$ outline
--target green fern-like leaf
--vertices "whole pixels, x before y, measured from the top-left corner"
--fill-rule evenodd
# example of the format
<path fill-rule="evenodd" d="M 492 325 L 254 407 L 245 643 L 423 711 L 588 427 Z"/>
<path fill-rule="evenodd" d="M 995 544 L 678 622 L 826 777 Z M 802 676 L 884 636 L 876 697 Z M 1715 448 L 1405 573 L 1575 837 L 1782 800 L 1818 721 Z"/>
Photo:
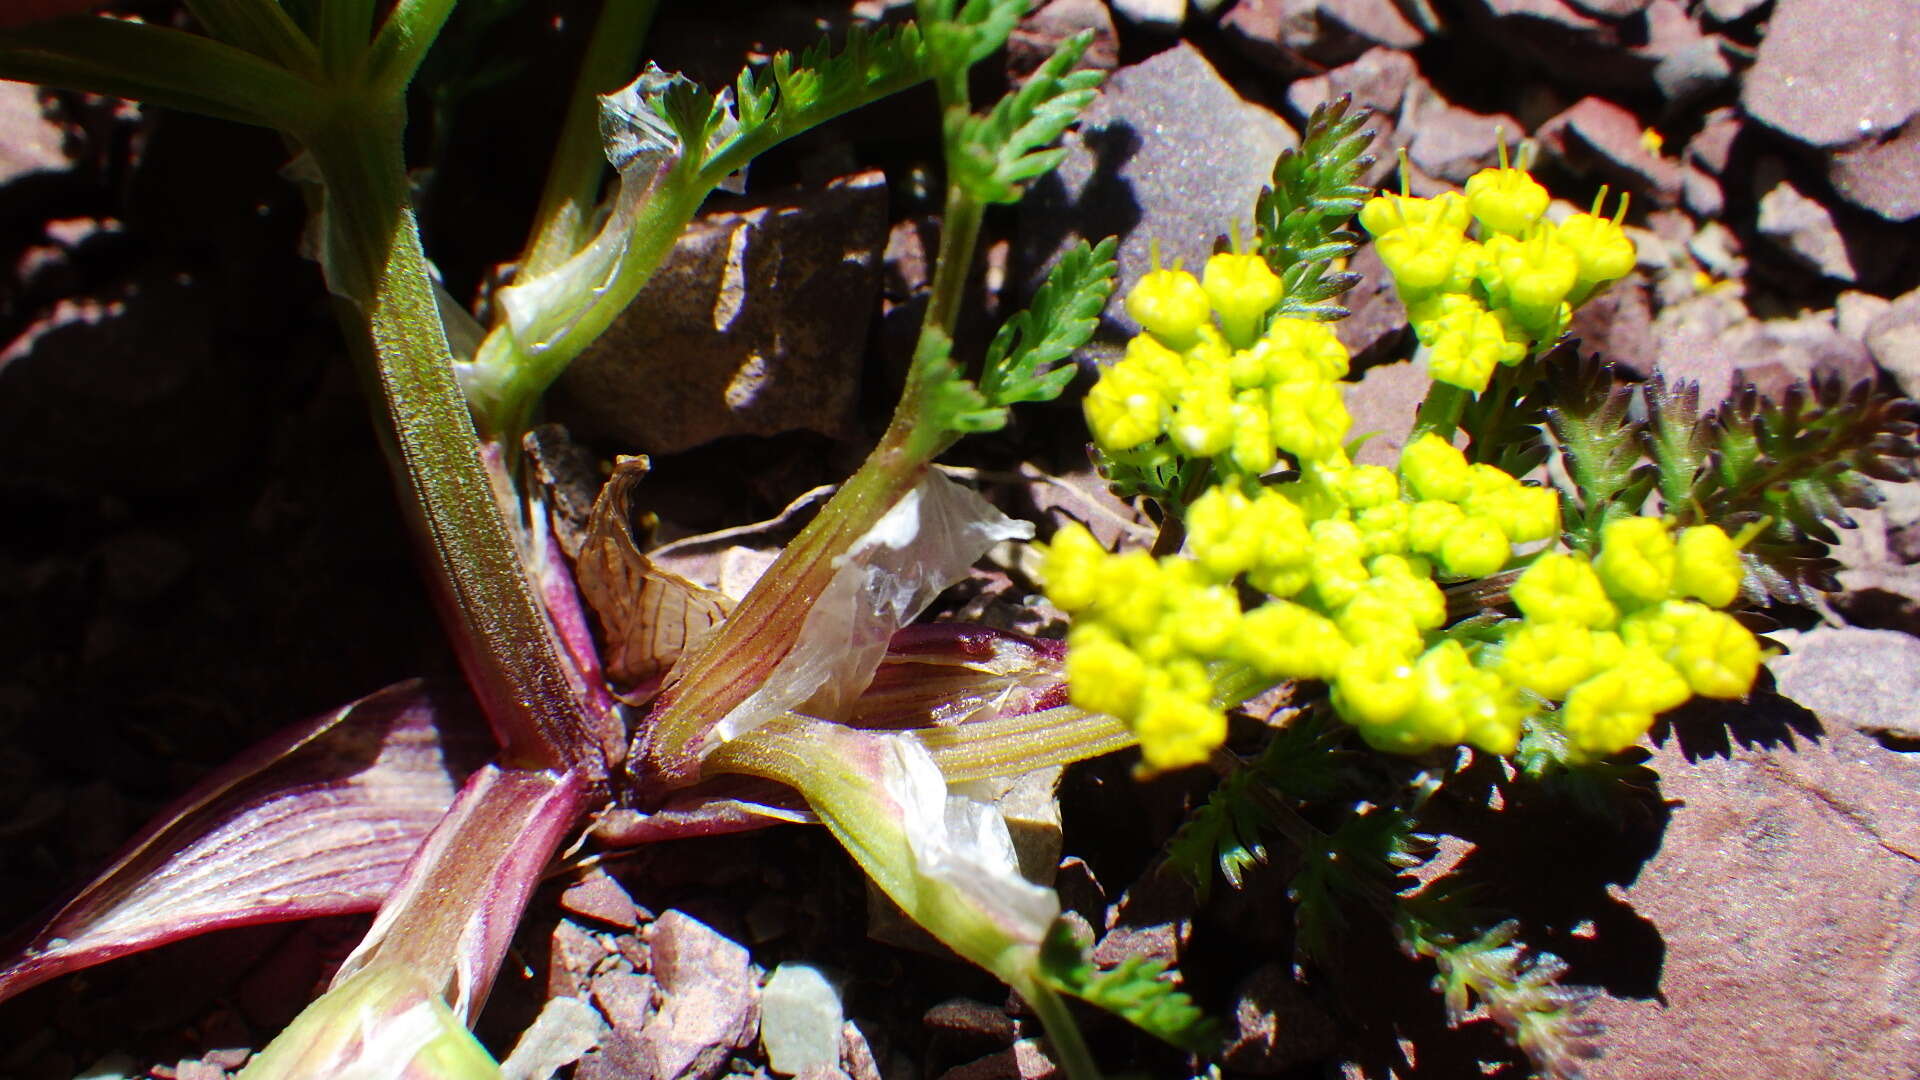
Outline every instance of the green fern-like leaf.
<path fill-rule="evenodd" d="M 1030 5 L 1029 0 L 918 0 L 915 13 L 925 30 L 932 61 L 943 75 L 961 74 L 996 51 L 1003 45 Z"/>
<path fill-rule="evenodd" d="M 1089 30 L 1062 41 L 1051 56 L 1015 91 L 1005 96 L 987 113 L 962 115 L 948 135 L 955 151 L 949 156 L 950 180 L 987 203 L 1012 203 L 1020 199 L 1024 182 L 1054 169 L 1067 152 L 1052 145 L 1095 96 L 1103 74 L 1094 70 L 1071 70 L 1093 37 Z"/>
<path fill-rule="evenodd" d="M 1115 288 L 1117 239 L 1109 237 L 1093 248 L 1081 241 L 1058 260 L 1027 309 L 1004 322 L 989 347 L 978 387 L 985 399 L 997 405 L 1055 399 L 1076 374 L 1074 366 L 1062 364 L 1087 342 L 1097 327 L 1099 315 Z"/>
<path fill-rule="evenodd" d="M 1304 713 L 1276 732 L 1258 757 L 1229 774 L 1203 805 L 1195 810 L 1167 844 L 1167 865 L 1192 885 L 1200 902 L 1208 900 L 1216 870 L 1232 889 L 1241 889 L 1247 873 L 1267 860 L 1264 833 L 1286 829 L 1291 822 L 1280 820 L 1294 802 L 1311 802 L 1331 797 L 1350 779 L 1343 763 L 1342 728 L 1319 709 Z"/>
<path fill-rule="evenodd" d="M 1642 466 L 1641 424 L 1629 415 L 1634 389 L 1616 383 L 1611 366 L 1585 360 L 1569 371 L 1552 404 L 1543 410 L 1572 487 L 1563 491 L 1568 541 L 1577 549 L 1591 553 L 1597 548 L 1601 527 L 1610 520 L 1638 513 L 1657 478 L 1654 468 Z"/>
<path fill-rule="evenodd" d="M 1056 921 L 1041 946 L 1039 972 L 1050 987 L 1107 1010 L 1171 1045 L 1197 1053 L 1208 1054 L 1219 1047 L 1219 1028 L 1179 986 L 1166 962 L 1131 956 L 1111 971 L 1097 971 L 1065 921 Z"/>
<path fill-rule="evenodd" d="M 915 370 L 924 372 L 925 383 L 920 391 L 922 407 L 919 431 L 926 439 L 940 440 L 948 436 L 996 431 L 1005 426 L 1008 418 L 1007 407 L 989 402 L 973 381 L 965 377 L 951 356 L 951 341 L 936 328 L 924 328 L 913 363 Z"/>
<path fill-rule="evenodd" d="M 1600 1055 L 1595 1039 L 1603 1031 L 1599 1024 L 1580 1015 L 1599 992 L 1589 987 L 1560 985 L 1568 966 L 1556 955 L 1530 950 L 1516 940 L 1520 924 L 1511 919 L 1472 939 L 1462 940 L 1412 916 L 1402 919 L 1401 934 L 1409 953 L 1434 960 L 1438 971 L 1434 987 L 1444 998 L 1450 1024 L 1464 1023 L 1476 1000 L 1547 1080 L 1580 1080 L 1585 1062 Z"/>
<path fill-rule="evenodd" d="M 1748 385 L 1728 403 L 1702 417 L 1697 415 L 1696 391 L 1655 384 L 1649 388 L 1647 446 L 1658 469 L 1666 511 L 1683 524 L 1712 522 L 1734 531 L 1754 521 L 1766 524 L 1747 544 L 1748 591 L 1753 598 L 1808 604 L 1813 590 L 1830 591 L 1839 587 L 1827 548 L 1839 541 L 1833 527 L 1854 527 L 1849 510 L 1875 507 L 1883 500 L 1875 481 L 1898 482 L 1920 477 L 1920 402 L 1884 393 L 1869 380 L 1849 385 L 1835 372 L 1789 387 L 1778 404 Z"/>
<path fill-rule="evenodd" d="M 1403 809 L 1374 806 L 1352 815 L 1315 847 L 1304 849 L 1302 867 L 1289 884 L 1289 892 L 1295 902 L 1296 942 L 1301 955 L 1323 959 L 1332 956 L 1334 942 L 1347 926 L 1349 910 L 1385 907 L 1396 893 L 1394 882 L 1401 870 L 1424 861 L 1432 847 L 1431 839 L 1415 831 L 1415 816 Z"/>
<path fill-rule="evenodd" d="M 730 89 L 715 95 L 680 74 L 665 73 L 652 65 L 630 89 L 644 109 L 637 108 L 626 90 L 607 98 L 602 128 L 622 157 L 654 160 L 669 154 L 685 159 L 693 174 L 710 185 L 718 183 L 776 143 L 844 113 L 929 78 L 934 71 L 924 37 L 915 25 L 909 23 L 896 29 L 852 29 L 837 53 L 825 39 L 804 53 L 797 64 L 790 52 L 779 52 L 763 68 L 744 70 Z M 615 160 L 625 170 L 627 161 Z"/>
<path fill-rule="evenodd" d="M 1314 109 L 1298 147 L 1282 151 L 1274 166 L 1271 186 L 1264 189 L 1256 202 L 1254 218 L 1259 252 L 1281 278 L 1285 289 L 1280 314 L 1329 321 L 1346 316 L 1348 312 L 1333 301 L 1352 287 L 1358 275 L 1332 271 L 1333 262 L 1350 256 L 1358 249 L 1359 237 L 1345 227 L 1371 193 L 1357 182 L 1374 160 L 1364 153 L 1374 133 L 1363 128 L 1369 112 L 1352 108 L 1350 96 L 1343 95 Z"/>

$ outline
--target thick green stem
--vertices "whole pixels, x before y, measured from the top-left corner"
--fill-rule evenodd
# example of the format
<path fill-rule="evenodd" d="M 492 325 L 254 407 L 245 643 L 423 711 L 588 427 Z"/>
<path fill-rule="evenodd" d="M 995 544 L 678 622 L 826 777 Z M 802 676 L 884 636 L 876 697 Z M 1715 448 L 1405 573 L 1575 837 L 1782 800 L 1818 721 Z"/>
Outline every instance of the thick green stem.
<path fill-rule="evenodd" d="M 407 199 L 400 145 L 401 119 L 397 103 L 385 109 L 343 101 L 328 122 L 301 136 L 326 184 L 326 263 L 331 286 L 351 303 L 359 317 L 348 328 L 367 348 L 378 397 L 375 414 L 403 507 L 418 540 L 437 602 L 471 685 L 501 742 L 507 763 L 542 768 L 577 766 L 593 778 L 603 774 L 593 742 L 507 524 L 502 519 L 444 337 L 432 284 Z"/>

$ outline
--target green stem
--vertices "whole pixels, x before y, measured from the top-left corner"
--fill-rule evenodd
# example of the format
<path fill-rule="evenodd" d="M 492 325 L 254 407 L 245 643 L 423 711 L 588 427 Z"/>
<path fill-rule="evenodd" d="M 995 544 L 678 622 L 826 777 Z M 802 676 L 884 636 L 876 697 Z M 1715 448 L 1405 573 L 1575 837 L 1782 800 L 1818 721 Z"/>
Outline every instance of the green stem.
<path fill-rule="evenodd" d="M 631 78 L 639 53 L 658 8 L 658 0 L 605 0 L 592 32 L 578 73 L 534 221 L 534 230 L 516 273 L 528 278 L 550 270 L 575 253 L 587 239 L 585 228 L 593 212 L 607 163 L 599 134 L 599 96 L 616 90 Z"/>
<path fill-rule="evenodd" d="M 402 114 L 397 100 L 385 107 L 343 101 L 328 123 L 301 135 L 326 184 L 327 267 L 331 286 L 359 310 L 348 328 L 372 363 L 371 377 L 379 392 L 376 419 L 405 511 L 421 548 L 435 596 L 472 688 L 490 719 L 508 764 L 545 768 L 579 765 L 591 777 L 603 774 L 604 764 L 580 759 L 593 752 L 587 725 L 481 459 L 479 443 L 452 367 L 430 278 L 407 197 L 400 141 Z"/>
<path fill-rule="evenodd" d="M 930 285 L 929 301 L 922 326 L 938 328 L 951 340 L 955 332 L 961 307 L 966 294 L 965 286 L 971 275 L 973 258 L 984 214 L 984 203 L 958 184 L 948 184 L 935 272 Z"/>
<path fill-rule="evenodd" d="M 1100 1080 L 1102 1075 L 1062 996 L 1035 980 L 1031 983 L 1017 988 L 1032 1007 L 1044 1026 L 1056 1061 L 1071 1080 Z"/>

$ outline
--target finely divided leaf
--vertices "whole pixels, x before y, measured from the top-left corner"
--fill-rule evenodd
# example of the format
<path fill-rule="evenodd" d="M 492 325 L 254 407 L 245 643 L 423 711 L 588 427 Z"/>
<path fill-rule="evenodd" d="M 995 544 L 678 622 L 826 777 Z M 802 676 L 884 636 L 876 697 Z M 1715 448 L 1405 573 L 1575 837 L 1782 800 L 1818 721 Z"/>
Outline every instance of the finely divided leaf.
<path fill-rule="evenodd" d="M 1346 316 L 1347 310 L 1332 302 L 1359 280 L 1355 274 L 1332 271 L 1332 262 L 1353 255 L 1360 238 L 1344 227 L 1370 194 L 1358 181 L 1374 160 L 1364 153 L 1375 133 L 1362 129 L 1369 111 L 1352 108 L 1350 96 L 1344 95 L 1314 109 L 1297 149 L 1284 150 L 1275 162 L 1271 187 L 1264 188 L 1255 205 L 1255 220 L 1259 250 L 1286 288 L 1279 314 L 1328 321 Z"/>
<path fill-rule="evenodd" d="M 1016 91 L 1005 96 L 985 115 L 965 115 L 949 133 L 950 180 L 986 203 L 1018 202 L 1024 182 L 1049 172 L 1066 156 L 1063 148 L 1048 149 L 1095 96 L 1103 75 L 1099 72 L 1071 70 L 1092 39 L 1089 30 L 1063 40 L 1051 57 Z"/>
<path fill-rule="evenodd" d="M 1054 922 L 1041 948 L 1039 961 L 1040 975 L 1054 990 L 1071 995 L 1118 1015 L 1141 1029 L 1177 1047 L 1204 1054 L 1217 1050 L 1220 1039 L 1218 1027 L 1179 986 L 1165 961 L 1130 956 L 1112 971 L 1097 971 L 1065 922 Z"/>
<path fill-rule="evenodd" d="M 979 385 L 981 395 L 995 405 L 1054 399 L 1072 379 L 1077 369 L 1061 364 L 1086 343 L 1098 325 L 1098 318 L 1115 286 L 1117 238 L 1109 237 L 1093 248 L 1082 241 L 1059 259 L 1027 308 L 1004 323 L 990 345 Z"/>

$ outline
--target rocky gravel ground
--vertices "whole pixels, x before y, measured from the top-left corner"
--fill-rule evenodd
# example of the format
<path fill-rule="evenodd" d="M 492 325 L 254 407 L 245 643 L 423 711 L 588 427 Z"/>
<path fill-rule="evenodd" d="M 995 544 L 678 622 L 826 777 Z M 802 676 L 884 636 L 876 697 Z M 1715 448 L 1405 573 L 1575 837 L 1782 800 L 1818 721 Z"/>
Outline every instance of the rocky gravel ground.
<path fill-rule="evenodd" d="M 0 924 L 17 925 L 84 877 L 158 807 L 250 739 L 397 679 L 453 670 L 412 571 L 317 273 L 296 252 L 303 211 L 271 136 L 118 103 L 0 83 L 0 737 Z M 1376 181 L 1428 194 L 1455 186 L 1523 137 L 1548 188 L 1583 207 L 1603 184 L 1631 193 L 1640 268 L 1576 320 L 1581 343 L 1624 371 L 1700 381 L 1709 400 L 1749 381 L 1771 392 L 1820 370 L 1920 394 L 1920 3 L 1876 0 L 1046 0 L 1020 26 L 1004 68 L 1018 77 L 1066 33 L 1095 31 L 1085 62 L 1112 71 L 1059 172 L 987 227 L 982 312 L 1015 303 L 1064 243 L 1120 233 L 1124 288 L 1159 254 L 1195 263 L 1239 220 L 1314 105 L 1344 93 L 1374 111 Z M 1659 791 L 1612 825 L 1552 803 L 1507 807 L 1503 826 L 1453 854 L 1599 997 L 1588 1014 L 1607 1025 L 1593 1080 L 1920 1076 L 1920 494 L 1893 488 L 1840 547 L 1843 590 L 1771 636 L 1786 648 L 1750 705 L 1686 709 L 1655 734 Z M 581 1079 L 775 1075 L 995 1080 L 1052 1076 L 1032 1018 L 992 980 L 942 956 L 887 915 L 824 834 L 789 828 L 720 841 L 681 842 L 557 877 L 536 901 L 480 1031 L 503 1054 L 553 997 L 529 1076 L 558 1061 Z M 932 96 L 916 92 L 835 124 L 757 166 L 750 196 L 715 205 L 642 299 L 654 316 L 627 320 L 567 376 L 552 409 L 593 456 L 648 450 L 661 541 L 770 518 L 799 493 L 847 474 L 888 406 L 918 315 L 939 224 Z M 1222 1076 L 1527 1076 L 1490 1023 L 1448 1030 L 1424 971 L 1360 921 L 1340 970 L 1295 970 L 1281 865 L 1205 903 L 1154 869 L 1156 850 L 1206 783 L 1177 776 L 1137 790 L 1121 761 L 1070 769 L 1052 822 L 1043 807 L 1032 827 L 1053 843 L 1063 901 L 1099 936 L 1098 957 L 1177 956 L 1197 997 L 1232 1031 Z M 222 1078 L 293 1015 L 359 935 L 358 919 L 218 934 L 54 982 L 0 1007 L 0 1077 Z M 427 242 L 454 294 L 477 297 L 519 243 L 587 4 L 533 2 L 493 26 L 454 24 L 466 53 L 429 71 L 437 93 L 416 120 Z M 666 3 L 651 49 L 661 63 L 717 85 L 749 57 L 913 6 L 886 0 Z M 1035 411 L 1009 439 L 964 452 L 991 486 L 1052 524 L 1069 516 L 1138 528 L 1089 473 L 1071 407 Z M 1366 251 L 1343 335 L 1357 358 L 1352 412 L 1389 455 L 1424 389 L 1399 303 Z M 1153 1076 L 1192 1076 L 1191 1063 L 1093 1019 L 1103 1058 Z M 720 583 L 778 540 L 779 527 L 687 552 L 686 569 Z M 783 961 L 823 966 L 838 994 L 765 983 Z M 1003 617 L 1001 573 L 955 604 Z M 1089 363 L 1130 330 L 1114 312 Z"/>

